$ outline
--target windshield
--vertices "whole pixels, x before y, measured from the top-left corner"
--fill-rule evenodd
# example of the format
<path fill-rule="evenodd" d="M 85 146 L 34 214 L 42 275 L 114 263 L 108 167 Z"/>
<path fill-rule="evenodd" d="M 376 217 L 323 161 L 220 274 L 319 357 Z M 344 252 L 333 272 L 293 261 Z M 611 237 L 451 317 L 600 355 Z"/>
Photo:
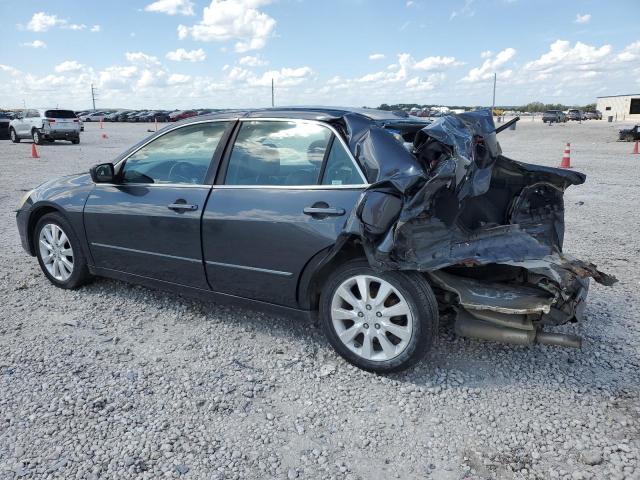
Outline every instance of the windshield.
<path fill-rule="evenodd" d="M 63 119 L 76 118 L 76 114 L 72 111 L 66 110 L 48 110 L 46 111 L 45 112 L 45 117 L 54 118 L 59 118 Z"/>
<path fill-rule="evenodd" d="M 545 112 L 545 115 L 550 114 L 550 115 L 554 115 L 558 113 L 558 111 L 554 110 L 550 110 Z"/>

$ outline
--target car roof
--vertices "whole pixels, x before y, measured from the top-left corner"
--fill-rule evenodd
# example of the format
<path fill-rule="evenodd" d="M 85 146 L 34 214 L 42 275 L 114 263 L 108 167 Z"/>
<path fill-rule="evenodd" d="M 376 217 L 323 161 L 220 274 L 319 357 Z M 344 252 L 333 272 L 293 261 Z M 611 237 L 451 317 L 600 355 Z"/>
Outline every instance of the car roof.
<path fill-rule="evenodd" d="M 395 121 L 410 120 L 417 123 L 424 121 L 418 117 L 412 118 L 406 113 L 401 111 L 397 112 L 373 109 L 344 107 L 313 107 L 287 107 L 232 110 L 203 115 L 183 120 L 184 123 L 188 123 L 200 121 L 207 119 L 261 118 L 285 118 L 315 120 L 326 121 L 338 119 L 350 113 L 360 114 L 361 115 L 375 121 Z"/>

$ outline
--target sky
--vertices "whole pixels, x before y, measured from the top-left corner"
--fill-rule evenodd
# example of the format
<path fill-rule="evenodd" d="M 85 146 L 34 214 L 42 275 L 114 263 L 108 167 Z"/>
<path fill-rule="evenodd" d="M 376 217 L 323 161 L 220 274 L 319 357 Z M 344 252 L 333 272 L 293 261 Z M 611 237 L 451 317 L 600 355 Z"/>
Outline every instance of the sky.
<path fill-rule="evenodd" d="M 521 105 L 533 101 L 579 105 L 595 102 L 595 96 L 640 93 L 640 1 L 634 0 L 139 0 L 0 0 L 3 36 L 0 45 L 0 108 L 30 107 L 91 108 L 91 83 L 97 91 L 96 108 L 220 108 L 265 107 L 271 105 L 271 81 L 275 84 L 275 105 L 319 105 L 372 106 L 400 103 L 482 106 L 491 105 L 493 74 L 497 75 L 496 105 Z"/>

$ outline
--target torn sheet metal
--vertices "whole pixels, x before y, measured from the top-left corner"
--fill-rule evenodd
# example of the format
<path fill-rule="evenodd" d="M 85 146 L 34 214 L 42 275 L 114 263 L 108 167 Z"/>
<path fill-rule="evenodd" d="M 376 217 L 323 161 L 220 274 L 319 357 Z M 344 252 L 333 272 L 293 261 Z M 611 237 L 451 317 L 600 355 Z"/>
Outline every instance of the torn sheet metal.
<path fill-rule="evenodd" d="M 502 155 L 491 113 L 488 109 L 440 118 L 426 126 L 402 133 L 402 125 L 389 126 L 379 122 L 372 122 L 356 113 L 347 114 L 335 122 L 344 133 L 351 151 L 363 167 L 370 183 L 347 220 L 335 251 L 354 237 L 362 243 L 370 265 L 377 270 L 414 270 L 428 272 L 433 282 L 457 293 L 460 304 L 472 312 L 493 311 L 499 314 L 524 315 L 536 314 L 542 323 L 558 324 L 581 317 L 590 277 L 605 285 L 612 285 L 616 279 L 599 271 L 594 265 L 562 254 L 564 235 L 564 192 L 569 186 L 582 184 L 586 177 L 580 172 L 518 162 Z M 526 279 L 520 282 L 508 281 L 499 286 L 487 283 L 490 277 L 473 280 L 450 277 L 442 269 L 507 265 L 526 272 Z M 413 142 L 406 148 L 407 137 Z"/>

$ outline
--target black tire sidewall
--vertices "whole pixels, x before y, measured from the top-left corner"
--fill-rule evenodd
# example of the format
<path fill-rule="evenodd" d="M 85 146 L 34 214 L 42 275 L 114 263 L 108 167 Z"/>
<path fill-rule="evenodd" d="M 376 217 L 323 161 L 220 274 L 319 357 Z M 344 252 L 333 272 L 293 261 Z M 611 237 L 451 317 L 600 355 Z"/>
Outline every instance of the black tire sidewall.
<path fill-rule="evenodd" d="M 42 134 L 37 130 L 33 130 L 32 134 L 32 138 L 34 143 L 40 145 L 42 144 Z"/>
<path fill-rule="evenodd" d="M 15 129 L 11 128 L 10 131 L 10 138 L 13 143 L 19 143 L 20 140 L 18 136 L 17 135 L 17 131 L 16 133 Z"/>
<path fill-rule="evenodd" d="M 69 222 L 60 213 L 49 213 L 39 219 L 34 229 L 33 238 L 37 258 L 40 266 L 43 272 L 50 282 L 56 286 L 65 289 L 73 289 L 85 283 L 88 277 L 88 269 L 87 262 L 81 247 L 80 242 Z M 45 224 L 54 224 L 61 228 L 69 240 L 73 251 L 73 271 L 70 277 L 64 281 L 57 280 L 50 274 L 45 266 L 40 252 L 39 241 L 40 233 Z"/>
<path fill-rule="evenodd" d="M 425 279 L 414 272 L 407 273 L 398 271 L 392 271 L 380 273 L 374 271 L 365 260 L 358 260 L 348 262 L 339 267 L 328 279 L 323 288 L 320 300 L 320 320 L 323 331 L 333 348 L 350 363 L 362 369 L 378 373 L 387 373 L 403 370 L 412 366 L 423 358 L 431 347 L 437 334 L 438 318 L 437 303 L 432 291 Z M 375 276 L 389 282 L 403 295 L 409 306 L 413 315 L 413 332 L 408 346 L 399 356 L 387 361 L 371 361 L 362 358 L 348 348 L 338 337 L 333 325 L 330 313 L 333 295 L 338 286 L 350 277 L 361 274 Z"/>

